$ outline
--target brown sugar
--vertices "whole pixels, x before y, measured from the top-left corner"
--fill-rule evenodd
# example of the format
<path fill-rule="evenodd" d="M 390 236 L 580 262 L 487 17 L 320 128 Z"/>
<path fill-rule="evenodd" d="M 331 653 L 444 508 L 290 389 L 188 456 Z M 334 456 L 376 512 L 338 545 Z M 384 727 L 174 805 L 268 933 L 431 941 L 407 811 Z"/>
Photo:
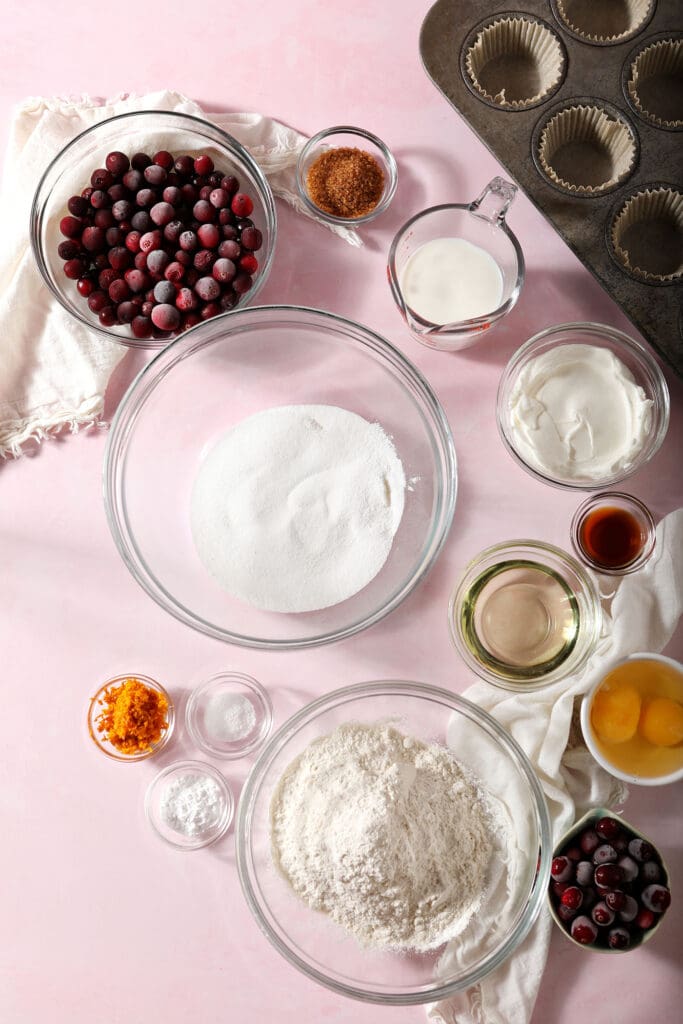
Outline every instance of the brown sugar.
<path fill-rule="evenodd" d="M 336 217 L 354 219 L 370 213 L 378 204 L 384 191 L 384 173 L 378 161 L 367 152 L 352 147 L 339 147 L 324 151 L 315 159 L 308 171 L 306 182 L 310 200 L 322 211 Z"/>

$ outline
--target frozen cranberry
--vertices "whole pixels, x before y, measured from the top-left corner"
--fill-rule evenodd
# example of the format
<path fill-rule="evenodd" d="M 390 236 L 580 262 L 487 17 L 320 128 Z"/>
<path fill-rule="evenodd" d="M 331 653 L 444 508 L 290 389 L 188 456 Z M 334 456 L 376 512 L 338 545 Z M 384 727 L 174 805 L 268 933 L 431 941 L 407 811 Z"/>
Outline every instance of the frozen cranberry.
<path fill-rule="evenodd" d="M 90 197 L 90 204 L 92 208 L 97 210 L 107 208 L 111 206 L 111 200 L 107 192 L 99 189 L 93 191 Z"/>
<path fill-rule="evenodd" d="M 156 192 L 152 189 L 143 187 L 136 193 L 135 200 L 138 207 L 145 209 L 150 208 L 156 201 Z"/>
<path fill-rule="evenodd" d="M 129 298 L 131 294 L 129 287 L 124 279 L 118 279 L 112 282 L 108 290 L 109 297 L 116 306 Z"/>
<path fill-rule="evenodd" d="M 560 903 L 557 909 L 557 913 L 561 920 L 567 922 L 573 919 L 577 915 L 577 910 L 566 905 Z"/>
<path fill-rule="evenodd" d="M 131 323 L 137 313 L 137 307 L 131 300 L 125 300 L 118 305 L 116 311 L 118 320 L 122 323 Z"/>
<path fill-rule="evenodd" d="M 184 266 L 176 260 L 167 265 L 164 272 L 164 276 L 167 281 L 177 284 L 185 278 L 186 271 Z"/>
<path fill-rule="evenodd" d="M 81 191 L 81 196 L 89 201 L 91 197 L 94 190 L 92 186 L 88 186 Z"/>
<path fill-rule="evenodd" d="M 566 856 L 558 856 L 553 859 L 551 865 L 551 878 L 559 882 L 564 882 L 571 878 L 573 874 L 572 864 Z M 215 273 L 219 264 L 231 262 L 226 260 L 219 260 L 214 267 L 214 275 L 219 281 L 223 279 Z M 234 276 L 234 263 L 233 265 L 233 278 Z M 225 278 L 225 280 L 231 280 L 231 278 Z"/>
<path fill-rule="evenodd" d="M 130 269 L 125 272 L 124 277 L 125 280 L 132 292 L 137 293 L 144 291 L 148 284 L 149 279 L 147 275 L 144 271 L 137 269 Z"/>
<path fill-rule="evenodd" d="M 181 186 L 180 185 L 185 204 L 192 207 L 198 198 L 198 191 L 191 183 L 187 182 Z"/>
<path fill-rule="evenodd" d="M 144 271 L 146 270 L 146 266 L 147 254 L 139 250 L 134 256 L 134 264 L 135 268 Z"/>
<path fill-rule="evenodd" d="M 657 913 L 662 913 L 669 907 L 671 900 L 671 896 L 670 891 L 667 887 L 657 883 L 653 883 L 645 887 L 642 892 L 641 897 L 642 902 L 646 908 Z"/>
<path fill-rule="evenodd" d="M 64 216 L 60 222 L 60 232 L 68 238 L 76 238 L 80 237 L 83 229 L 82 221 L 76 217 L 72 216 Z"/>
<path fill-rule="evenodd" d="M 176 297 L 176 290 L 173 284 L 166 280 L 162 280 L 155 285 L 153 293 L 155 301 L 160 304 L 169 303 L 175 303 Z"/>
<path fill-rule="evenodd" d="M 182 250 L 189 252 L 194 251 L 198 245 L 198 239 L 197 235 L 194 231 L 188 230 L 182 232 L 179 237 L 179 245 Z"/>
<path fill-rule="evenodd" d="M 594 829 L 586 829 L 581 834 L 579 840 L 579 844 L 583 853 L 591 855 L 600 844 L 600 840 Z"/>
<path fill-rule="evenodd" d="M 631 938 L 628 930 L 622 927 L 611 928 L 608 934 L 608 946 L 613 949 L 626 949 L 630 946 Z"/>
<path fill-rule="evenodd" d="M 154 326 L 163 331 L 173 331 L 177 329 L 180 324 L 181 318 L 180 313 L 177 308 L 169 303 L 161 303 L 152 309 L 151 319 Z"/>
<path fill-rule="evenodd" d="M 606 893 L 604 898 L 607 905 L 612 911 L 620 911 L 625 905 L 626 897 L 626 893 L 620 890 L 613 890 L 607 893 Z"/>
<path fill-rule="evenodd" d="M 109 250 L 109 262 L 112 268 L 119 271 L 124 270 L 129 267 L 132 261 L 132 257 L 130 251 L 124 246 L 117 246 Z"/>
<path fill-rule="evenodd" d="M 212 185 L 206 184 L 201 187 L 199 191 L 199 199 L 205 201 L 210 202 L 210 197 L 213 190 Z"/>
<path fill-rule="evenodd" d="M 181 287 L 178 291 L 175 297 L 175 303 L 177 308 L 183 312 L 187 312 L 196 308 L 198 303 L 196 295 L 190 287 Z"/>
<path fill-rule="evenodd" d="M 583 904 L 583 892 L 578 886 L 569 886 L 562 894 L 560 898 L 562 903 L 567 906 L 571 907 L 576 910 Z"/>
<path fill-rule="evenodd" d="M 119 151 L 112 151 L 107 156 L 105 160 L 105 165 L 108 171 L 116 177 L 120 177 L 126 173 L 130 166 L 129 158 L 123 153 Z"/>
<path fill-rule="evenodd" d="M 144 178 L 141 171 L 136 169 L 132 169 L 124 174 L 122 182 L 129 191 L 135 193 L 143 186 Z"/>
<path fill-rule="evenodd" d="M 149 212 L 152 221 L 158 226 L 162 227 L 169 223 L 175 217 L 175 208 L 168 202 L 159 202 L 152 206 Z"/>
<path fill-rule="evenodd" d="M 576 864 L 576 880 L 579 885 L 584 886 L 590 885 L 592 883 L 594 875 L 594 866 L 591 861 L 581 860 Z"/>
<path fill-rule="evenodd" d="M 223 231 L 224 237 L 235 238 L 237 237 L 237 228 L 235 224 L 235 217 L 231 210 L 225 208 L 218 211 L 218 223 L 224 228 L 230 228 L 230 233 Z"/>
<path fill-rule="evenodd" d="M 58 255 L 64 260 L 74 259 L 80 252 L 80 245 L 75 240 L 69 239 L 60 243 L 58 247 Z"/>
<path fill-rule="evenodd" d="M 179 263 L 182 267 L 188 267 L 192 265 L 192 255 L 182 249 L 178 249 L 175 254 L 175 262 Z"/>
<path fill-rule="evenodd" d="M 162 244 L 162 233 L 157 229 L 144 233 L 140 239 L 140 250 L 148 255 L 152 251 L 160 248 Z"/>
<path fill-rule="evenodd" d="M 182 280 L 187 287 L 193 288 L 197 281 L 201 275 L 194 267 L 185 268 L 185 273 Z"/>
<path fill-rule="evenodd" d="M 635 926 L 644 930 L 648 930 L 653 927 L 657 919 L 655 913 L 651 910 L 645 908 L 641 908 L 635 920 Z"/>
<path fill-rule="evenodd" d="M 134 336 L 141 339 L 149 337 L 152 332 L 152 320 L 147 316 L 138 315 L 132 321 L 131 326 Z"/>
<path fill-rule="evenodd" d="M 77 257 L 66 261 L 63 268 L 65 276 L 70 279 L 75 280 L 79 279 L 86 272 L 86 267 L 83 261 Z"/>
<path fill-rule="evenodd" d="M 642 862 L 640 869 L 640 875 L 643 883 L 648 884 L 654 882 L 660 881 L 662 873 L 660 866 L 653 860 Z"/>
<path fill-rule="evenodd" d="M 80 295 L 86 298 L 91 294 L 94 289 L 94 283 L 89 277 L 81 277 L 77 282 L 77 289 Z"/>
<path fill-rule="evenodd" d="M 257 228 L 252 226 L 244 229 L 241 234 L 240 239 L 242 246 L 246 249 L 252 251 L 256 251 L 262 247 L 262 232 Z"/>
<path fill-rule="evenodd" d="M 140 243 L 141 233 L 136 230 L 132 230 L 126 235 L 124 244 L 128 250 L 132 253 L 138 252 L 140 248 Z"/>
<path fill-rule="evenodd" d="M 220 287 L 217 281 L 212 277 L 205 276 L 196 281 L 195 290 L 200 299 L 206 302 L 210 302 L 218 298 L 220 294 Z"/>
<path fill-rule="evenodd" d="M 241 272 L 237 274 L 232 283 L 233 289 L 240 295 L 245 293 L 252 287 L 252 280 L 248 273 Z"/>
<path fill-rule="evenodd" d="M 140 308 L 140 314 L 145 317 L 151 317 L 151 312 L 154 307 L 155 303 L 152 301 L 144 301 Z"/>
<path fill-rule="evenodd" d="M 162 200 L 170 204 L 175 207 L 181 205 L 183 198 L 183 194 L 180 188 L 174 185 L 167 185 L 164 189 L 162 195 Z"/>
<path fill-rule="evenodd" d="M 161 277 L 171 261 L 169 255 L 162 249 L 157 249 L 148 253 L 147 258 L 147 269 L 154 277 Z"/>
<path fill-rule="evenodd" d="M 626 854 L 618 859 L 617 866 L 621 869 L 623 876 L 625 882 L 632 882 L 637 878 L 639 873 L 639 867 L 637 862 L 631 857 Z"/>
<path fill-rule="evenodd" d="M 113 218 L 118 221 L 130 220 L 133 216 L 135 212 L 135 207 L 128 199 L 121 199 L 113 203 L 111 210 Z"/>
<path fill-rule="evenodd" d="M 214 164 L 212 159 L 207 155 L 201 155 L 194 159 L 194 170 L 197 175 L 209 175 L 214 169 Z"/>
<path fill-rule="evenodd" d="M 637 861 L 642 862 L 652 860 L 655 856 L 655 851 L 653 846 L 645 840 L 639 838 L 635 838 L 630 841 L 628 846 L 629 852 Z"/>
<path fill-rule="evenodd" d="M 116 221 L 111 210 L 102 208 L 96 211 L 93 220 L 94 225 L 102 228 L 106 230 L 110 227 L 115 225 Z"/>
<path fill-rule="evenodd" d="M 185 155 L 179 157 L 175 160 L 174 167 L 175 171 L 182 177 L 188 177 L 194 173 L 194 161 L 192 157 Z"/>
<path fill-rule="evenodd" d="M 233 196 L 231 204 L 231 209 L 236 216 L 242 218 L 249 217 L 253 210 L 253 202 L 249 196 L 244 193 L 238 193 Z"/>
<path fill-rule="evenodd" d="M 221 188 L 210 189 L 208 198 L 211 205 L 220 210 L 222 208 L 227 207 L 230 201 L 230 194 L 225 190 Z"/>
<path fill-rule="evenodd" d="M 236 267 L 232 260 L 225 258 L 220 258 L 213 264 L 212 271 L 212 276 L 220 283 L 230 283 L 236 275 Z M 563 881 L 571 877 L 572 872 L 570 863 L 566 857 L 561 857 L 553 859 L 553 872 L 557 861 L 561 861 L 566 864 L 566 869 L 563 877 L 559 878 L 551 872 L 553 878 Z"/>
<path fill-rule="evenodd" d="M 174 244 L 174 245 L 179 244 L 179 239 L 180 235 L 183 231 L 183 222 L 179 219 L 173 219 L 165 225 L 163 231 L 164 239 Z"/>
<path fill-rule="evenodd" d="M 107 292 L 111 284 L 120 278 L 120 274 L 112 268 L 108 267 L 101 271 L 98 276 L 98 284 L 100 289 Z"/>
<path fill-rule="evenodd" d="M 602 863 L 595 868 L 594 880 L 596 885 L 605 889 L 616 889 L 622 884 L 625 879 L 624 873 L 620 867 L 613 863 Z"/>
<path fill-rule="evenodd" d="M 195 219 L 201 223 L 208 223 L 215 220 L 215 210 L 207 200 L 200 199 L 193 205 L 193 212 Z"/>
<path fill-rule="evenodd" d="M 218 227 L 212 223 L 204 223 L 199 228 L 197 233 L 200 243 L 206 248 L 212 249 L 217 247 L 220 241 L 220 233 Z"/>
<path fill-rule="evenodd" d="M 99 271 L 105 269 L 109 268 L 108 258 L 105 252 L 99 252 L 94 256 L 93 261 L 95 269 Z"/>
<path fill-rule="evenodd" d="M 598 934 L 598 930 L 594 922 L 588 916 L 582 915 L 573 920 L 570 931 L 572 937 L 578 942 L 582 944 L 589 945 L 595 942 Z"/>
<path fill-rule="evenodd" d="M 106 233 L 101 227 L 93 226 L 84 229 L 81 239 L 82 246 L 89 252 L 100 252 L 106 247 Z"/>
<path fill-rule="evenodd" d="M 200 311 L 200 316 L 202 320 L 205 320 L 211 318 L 220 314 L 221 310 L 220 306 L 215 300 L 204 304 Z"/>
<path fill-rule="evenodd" d="M 216 261 L 216 253 L 208 249 L 202 249 L 194 254 L 193 261 L 193 266 L 203 274 L 210 271 Z"/>
<path fill-rule="evenodd" d="M 611 925 L 614 920 L 614 912 L 607 906 L 605 902 L 601 901 L 594 905 L 591 911 L 591 916 L 594 922 L 601 927 Z"/>
<path fill-rule="evenodd" d="M 233 261 L 240 257 L 240 245 L 235 240 L 224 240 L 219 245 L 217 251 L 219 257 L 229 259 Z"/>
<path fill-rule="evenodd" d="M 622 907 L 618 912 L 620 918 L 624 923 L 629 923 L 634 920 L 637 915 L 639 909 L 638 904 L 634 897 L 626 894 L 624 898 L 624 902 Z"/>
<path fill-rule="evenodd" d="M 106 244 L 109 249 L 125 245 L 126 233 L 116 226 L 112 226 L 107 229 L 105 233 Z"/>
<path fill-rule="evenodd" d="M 258 263 L 256 257 L 250 254 L 246 254 L 241 257 L 239 261 L 239 266 L 241 270 L 248 274 L 253 275 L 258 268 Z"/>
<path fill-rule="evenodd" d="M 593 855 L 593 863 L 597 865 L 616 862 L 617 858 L 616 850 L 609 844 L 602 844 L 595 849 Z"/>
<path fill-rule="evenodd" d="M 105 168 L 99 168 L 92 172 L 90 182 L 93 187 L 97 190 L 102 189 L 107 189 L 114 183 L 114 178 L 111 172 Z"/>
<path fill-rule="evenodd" d="M 148 154 L 141 152 L 137 152 L 131 159 L 131 164 L 134 169 L 142 171 L 152 162 Z"/>

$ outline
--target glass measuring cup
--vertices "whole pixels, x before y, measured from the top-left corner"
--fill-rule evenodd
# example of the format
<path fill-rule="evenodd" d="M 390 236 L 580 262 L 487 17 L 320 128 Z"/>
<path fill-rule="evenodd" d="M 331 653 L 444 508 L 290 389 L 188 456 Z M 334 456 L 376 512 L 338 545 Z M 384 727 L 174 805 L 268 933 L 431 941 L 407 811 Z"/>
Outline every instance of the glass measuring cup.
<path fill-rule="evenodd" d="M 521 291 L 525 275 L 523 254 L 517 239 L 506 224 L 505 215 L 517 192 L 517 187 L 497 176 L 489 182 L 479 196 L 470 204 L 449 204 L 431 207 L 417 214 L 405 223 L 395 236 L 390 249 L 388 261 L 388 277 L 394 299 L 417 340 L 430 347 L 445 351 L 455 351 L 471 346 L 513 308 Z M 410 256 L 420 247 L 433 240 L 443 238 L 463 239 L 482 249 L 493 258 L 502 276 L 502 297 L 498 307 L 474 318 L 438 325 L 425 319 L 409 306 L 403 294 L 400 282 L 403 269 Z"/>

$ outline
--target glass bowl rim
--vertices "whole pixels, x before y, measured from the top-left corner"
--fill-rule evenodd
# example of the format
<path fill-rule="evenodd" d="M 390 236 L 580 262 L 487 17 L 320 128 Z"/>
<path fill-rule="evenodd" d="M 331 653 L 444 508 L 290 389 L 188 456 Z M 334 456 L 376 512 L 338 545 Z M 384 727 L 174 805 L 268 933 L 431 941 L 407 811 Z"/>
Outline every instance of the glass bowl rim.
<path fill-rule="evenodd" d="M 193 688 L 188 698 L 185 709 L 185 723 L 189 734 L 198 747 L 209 755 L 227 760 L 236 760 L 252 753 L 263 745 L 267 739 L 272 727 L 273 714 L 272 701 L 265 687 L 251 675 L 238 671 L 229 670 L 216 672 Z M 263 711 L 263 720 L 260 730 L 247 742 L 239 746 L 239 741 L 235 741 L 235 750 L 229 751 L 212 745 L 204 737 L 195 720 L 200 698 L 215 684 L 222 680 L 229 681 L 234 680 L 255 693 L 259 700 Z"/>
<path fill-rule="evenodd" d="M 154 833 L 170 847 L 181 852 L 190 852 L 208 847 L 223 837 L 229 828 L 234 816 L 235 800 L 231 787 L 219 769 L 206 762 L 189 758 L 184 758 L 169 763 L 156 774 L 148 784 L 145 791 L 144 804 L 145 816 Z M 153 794 L 161 780 L 182 769 L 211 777 L 218 784 L 225 801 L 225 805 L 221 821 L 216 833 L 189 844 L 178 844 L 162 833 L 155 823 L 151 808 Z"/>
<path fill-rule="evenodd" d="M 201 323 L 182 333 L 154 356 L 136 376 L 121 399 L 108 431 L 103 462 L 103 487 L 106 518 L 115 544 L 124 563 L 135 580 L 157 604 L 180 621 L 209 636 L 244 647 L 266 650 L 289 650 L 306 649 L 345 639 L 374 625 L 398 607 L 428 574 L 444 546 L 453 521 L 458 485 L 457 460 L 452 432 L 445 412 L 435 392 L 420 370 L 396 346 L 369 327 L 336 313 L 300 305 L 272 304 L 246 307 L 224 313 Z M 408 380 L 415 389 L 428 412 L 430 433 L 437 442 L 447 469 L 441 480 L 442 499 L 439 521 L 431 532 L 438 540 L 429 558 L 418 566 L 408 584 L 404 584 L 391 600 L 363 619 L 346 627 L 305 639 L 270 640 L 234 633 L 206 621 L 181 604 L 158 582 L 128 539 L 132 534 L 121 526 L 127 519 L 121 508 L 115 480 L 132 430 L 147 397 L 174 367 L 209 342 L 194 340 L 204 332 L 209 333 L 219 325 L 246 317 L 254 318 L 265 313 L 310 317 L 334 333 L 349 328 L 362 336 L 362 343 L 403 381 Z"/>
<path fill-rule="evenodd" d="M 97 131 L 124 120 L 130 122 L 141 116 L 167 117 L 180 128 L 185 127 L 187 131 L 206 129 L 220 137 L 221 144 L 228 150 L 234 150 L 238 159 L 245 164 L 257 183 L 264 208 L 267 228 L 272 237 L 269 250 L 251 289 L 246 294 L 251 298 L 256 296 L 267 279 L 273 262 L 277 239 L 277 215 L 273 192 L 264 172 L 244 145 L 219 126 L 205 118 L 180 111 L 147 108 L 139 110 L 126 111 L 103 119 L 85 128 L 65 144 L 50 161 L 40 178 L 33 193 L 29 221 L 29 240 L 34 259 L 42 279 L 62 309 L 95 334 L 125 348 L 148 351 L 163 349 L 169 342 L 168 338 L 156 339 L 152 338 L 142 339 L 124 337 L 99 324 L 92 323 L 76 309 L 66 305 L 54 283 L 44 257 L 42 241 L 37 230 L 43 208 L 52 190 L 43 197 L 42 193 L 52 172 L 56 170 L 61 160 L 86 137 L 93 136 Z M 240 309 L 248 308 L 245 303 Z"/>
<path fill-rule="evenodd" d="M 446 332 L 450 328 L 454 330 L 476 329 L 481 326 L 492 324 L 512 310 L 518 300 L 525 282 L 526 268 L 523 251 L 518 239 L 507 223 L 505 218 L 492 222 L 471 208 L 471 203 L 446 203 L 425 208 L 417 212 L 402 224 L 393 237 L 388 254 L 387 265 L 390 287 L 395 301 L 401 311 L 404 307 L 410 308 L 410 316 L 430 333 L 429 328 L 433 328 L 436 334 Z M 480 220 L 500 229 L 507 237 L 514 249 L 518 263 L 516 280 L 510 295 L 507 300 L 494 310 L 486 314 L 450 324 L 436 325 L 425 319 L 403 300 L 396 267 L 396 253 L 403 236 L 420 220 L 428 216 L 448 211 L 463 211 Z"/>
<path fill-rule="evenodd" d="M 298 156 L 295 171 L 295 177 L 298 194 L 308 210 L 313 216 L 332 224 L 351 228 L 373 220 L 388 208 L 396 192 L 398 181 L 398 170 L 396 160 L 388 146 L 378 136 L 363 128 L 347 125 L 339 125 L 320 130 L 305 143 Z M 318 145 L 330 136 L 343 134 L 354 136 L 374 145 L 381 154 L 389 175 L 380 201 L 370 212 L 360 217 L 352 218 L 339 217 L 325 212 L 310 199 L 303 175 L 303 169 L 305 162 Z"/>
<path fill-rule="evenodd" d="M 620 577 L 631 574 L 644 566 L 654 552 L 656 544 L 656 525 L 652 512 L 645 503 L 633 495 L 619 491 L 608 490 L 597 492 L 588 496 L 577 508 L 570 523 L 570 536 L 573 549 L 579 560 L 594 571 L 603 575 Z M 580 527 L 589 510 L 605 505 L 609 505 L 611 499 L 612 503 L 619 502 L 624 505 L 637 509 L 647 526 L 647 539 L 640 554 L 628 564 L 618 567 L 606 567 L 590 557 L 583 547 L 580 540 Z"/>
<path fill-rule="evenodd" d="M 448 604 L 448 621 L 451 640 L 457 652 L 468 667 L 488 683 L 509 692 L 521 693 L 535 691 L 558 682 L 577 672 L 594 652 L 599 639 L 603 621 L 602 603 L 598 586 L 587 567 L 581 563 L 565 550 L 549 542 L 525 538 L 520 538 L 497 543 L 481 550 L 464 566 L 451 591 Z M 590 602 L 592 617 L 591 631 L 593 637 L 587 637 L 587 647 L 578 661 L 567 668 L 563 662 L 554 672 L 548 673 L 548 678 L 540 677 L 535 680 L 511 680 L 488 671 L 474 658 L 461 638 L 455 614 L 456 604 L 459 600 L 466 580 L 491 557 L 525 549 L 555 557 L 563 566 L 571 570 L 581 581 L 584 594 Z"/>
<path fill-rule="evenodd" d="M 505 448 L 519 466 L 536 479 L 544 483 L 561 489 L 590 492 L 614 486 L 641 470 L 659 451 L 668 430 L 670 413 L 670 398 L 668 386 L 663 372 L 655 358 L 641 342 L 617 328 L 594 321 L 576 321 L 552 325 L 538 332 L 528 339 L 514 352 L 501 373 L 496 396 L 496 422 L 499 435 Z M 657 419 L 657 427 L 646 458 L 639 460 L 628 470 L 604 479 L 582 482 L 562 480 L 545 474 L 529 465 L 517 451 L 508 437 L 503 425 L 502 407 L 506 391 L 525 362 L 532 349 L 557 335 L 557 346 L 573 342 L 558 340 L 561 334 L 571 332 L 592 335 L 598 339 L 606 336 L 609 342 L 624 347 L 638 364 L 654 396 L 653 404 Z M 601 345 L 597 341 L 588 343 L 613 350 L 609 345 Z"/>
<path fill-rule="evenodd" d="M 243 787 L 237 811 L 235 830 L 237 869 L 244 897 L 260 930 L 284 958 L 310 978 L 335 992 L 356 999 L 382 1005 L 417 1005 L 445 998 L 478 982 L 507 959 L 528 934 L 543 905 L 550 876 L 552 845 L 552 831 L 546 800 L 538 777 L 528 757 L 515 739 L 490 713 L 466 698 L 440 687 L 415 681 L 385 679 L 358 683 L 336 689 L 311 701 L 285 721 L 271 736 L 252 767 Z M 457 712 L 475 723 L 496 742 L 515 763 L 529 786 L 530 798 L 536 812 L 539 848 L 539 860 L 525 909 L 517 918 L 515 926 L 500 948 L 491 955 L 488 963 L 481 964 L 458 981 L 442 984 L 435 983 L 431 989 L 401 993 L 373 992 L 333 979 L 305 962 L 289 949 L 263 916 L 249 876 L 250 857 L 248 840 L 254 802 L 266 771 L 302 726 L 313 723 L 323 712 L 357 699 L 385 695 L 416 697 L 440 704 L 451 713 Z"/>
<path fill-rule="evenodd" d="M 134 672 L 130 673 L 122 673 L 112 677 L 102 684 L 89 700 L 87 719 L 88 732 L 96 747 L 106 756 L 120 763 L 136 763 L 147 759 L 165 748 L 173 735 L 176 719 L 176 710 L 173 700 L 165 687 L 156 680 L 142 673 Z M 145 750 L 129 755 L 106 749 L 99 737 L 95 724 L 95 715 L 100 697 L 109 689 L 115 685 L 124 683 L 127 679 L 134 679 L 142 682 L 160 693 L 166 698 L 168 705 L 167 715 L 168 725 L 157 743 Z"/>
<path fill-rule="evenodd" d="M 590 721 L 590 710 L 594 696 L 608 674 L 618 667 L 631 661 L 654 660 L 675 668 L 683 677 L 683 663 L 660 653 L 639 651 L 609 662 L 601 672 L 599 677 L 585 694 L 580 706 L 580 722 L 583 739 L 591 755 L 608 774 L 624 782 L 634 785 L 651 787 L 667 785 L 683 779 L 683 766 L 670 773 L 658 776 L 642 776 L 626 772 L 613 765 L 601 752 L 595 742 Z"/>

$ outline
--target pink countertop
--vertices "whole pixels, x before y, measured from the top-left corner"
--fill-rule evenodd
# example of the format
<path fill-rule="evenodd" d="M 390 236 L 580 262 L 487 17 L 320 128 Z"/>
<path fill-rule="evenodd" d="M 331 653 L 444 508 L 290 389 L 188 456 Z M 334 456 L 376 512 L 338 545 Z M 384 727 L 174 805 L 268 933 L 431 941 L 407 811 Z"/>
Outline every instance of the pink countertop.
<path fill-rule="evenodd" d="M 94 431 L 45 443 L 35 455 L 0 465 L 0 557 L 3 611 L 0 620 L 4 697 L 1 720 L 0 796 L 4 838 L 0 847 L 3 887 L 0 962 L 0 1020 L 5 1024 L 89 1024 L 299 1022 L 418 1024 L 426 1018 L 421 1007 L 385 1009 L 344 1000 L 291 969 L 257 929 L 242 898 L 236 872 L 233 831 L 212 849 L 180 855 L 159 843 L 144 821 L 142 799 L 156 762 L 121 767 L 96 752 L 84 727 L 88 698 L 101 681 L 119 672 L 140 671 L 164 681 L 179 699 L 208 674 L 230 667 L 258 677 L 273 695 L 276 726 L 314 696 L 354 681 L 393 677 L 426 681 L 461 692 L 474 680 L 451 648 L 446 621 L 448 592 L 459 570 L 482 546 L 524 535 L 567 546 L 569 522 L 580 496 L 538 484 L 514 464 L 499 441 L 493 416 L 497 381 L 503 365 L 521 342 L 550 323 L 593 319 L 635 333 L 629 322 L 522 194 L 508 216 L 527 256 L 527 283 L 517 308 L 481 346 L 461 355 L 440 355 L 419 345 L 408 335 L 386 287 L 385 260 L 392 236 L 406 217 L 431 204 L 472 199 L 501 168 L 425 76 L 418 52 L 419 27 L 428 8 L 426 0 L 382 0 L 373 7 L 360 0 L 265 0 L 253 5 L 188 5 L 172 0 L 150 10 L 10 0 L 0 41 L 0 106 L 5 137 L 12 105 L 27 95 L 88 93 L 97 96 L 174 86 L 211 109 L 262 111 L 308 133 L 336 123 L 358 123 L 387 140 L 399 162 L 399 188 L 390 211 L 363 232 L 366 247 L 356 250 L 279 202 L 279 248 L 261 301 L 300 303 L 329 309 L 365 323 L 398 345 L 426 375 L 442 401 L 454 432 L 461 483 L 453 528 L 441 558 L 425 583 L 389 619 L 345 643 L 309 652 L 275 655 L 234 648 L 195 633 L 166 615 L 137 586 L 117 555 L 104 516 L 100 473 L 106 433 Z M 680 1004 L 683 919 L 677 903 L 648 947 L 625 957 L 586 956 L 555 934 L 532 1024 L 603 1024 L 674 1020 Z M 628 482 L 628 490 L 645 500 L 658 518 L 683 503 L 680 466 L 683 383 L 666 369 L 673 409 L 669 439 L 651 464 Z M 682 783 L 659 790 L 634 790 L 625 810 L 628 819 L 659 842 L 679 893 L 683 890 Z M 115 376 L 107 396 L 110 414 L 142 358 L 129 357 Z M 232 762 L 221 766 L 237 793 L 250 763 Z M 173 756 L 197 756 L 184 734 L 174 739 Z M 683 632 L 679 629 L 666 651 L 683 658 Z"/>

